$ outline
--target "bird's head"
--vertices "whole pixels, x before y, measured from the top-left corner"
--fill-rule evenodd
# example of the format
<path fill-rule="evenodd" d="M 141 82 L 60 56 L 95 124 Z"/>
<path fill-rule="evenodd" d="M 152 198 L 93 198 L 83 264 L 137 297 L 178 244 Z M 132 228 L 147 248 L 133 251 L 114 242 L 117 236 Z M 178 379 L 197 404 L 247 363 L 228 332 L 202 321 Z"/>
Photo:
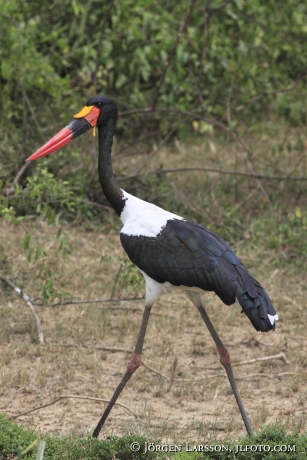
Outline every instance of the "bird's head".
<path fill-rule="evenodd" d="M 77 137 L 90 129 L 103 126 L 111 117 L 116 123 L 117 117 L 117 107 L 111 99 L 105 96 L 94 96 L 88 100 L 82 110 L 74 116 L 74 120 L 72 121 L 64 128 L 47 142 L 27 159 L 27 161 L 32 161 L 47 155 L 59 149 Z"/>

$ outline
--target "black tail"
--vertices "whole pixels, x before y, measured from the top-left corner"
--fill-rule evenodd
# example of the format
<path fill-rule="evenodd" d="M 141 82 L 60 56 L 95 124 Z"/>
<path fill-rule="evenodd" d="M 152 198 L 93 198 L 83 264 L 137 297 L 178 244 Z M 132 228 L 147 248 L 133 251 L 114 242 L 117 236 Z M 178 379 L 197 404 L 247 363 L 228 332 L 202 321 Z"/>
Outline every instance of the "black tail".
<path fill-rule="evenodd" d="M 270 330 L 275 330 L 275 323 L 278 319 L 277 313 L 273 306 L 269 296 L 256 279 L 254 279 L 245 267 L 243 265 L 239 266 L 235 266 L 240 275 L 240 279 L 238 283 L 236 297 L 242 308 L 242 312 L 246 314 L 257 331 L 266 332 Z"/>

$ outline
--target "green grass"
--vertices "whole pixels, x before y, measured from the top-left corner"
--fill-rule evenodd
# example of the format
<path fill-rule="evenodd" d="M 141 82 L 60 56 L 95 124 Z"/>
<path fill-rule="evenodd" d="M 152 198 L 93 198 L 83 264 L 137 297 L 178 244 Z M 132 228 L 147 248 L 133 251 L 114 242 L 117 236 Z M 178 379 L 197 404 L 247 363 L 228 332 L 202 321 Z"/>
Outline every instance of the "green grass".
<path fill-rule="evenodd" d="M 0 460 L 10 460 L 14 458 L 33 459 L 37 456 L 34 448 L 21 457 L 21 451 L 38 439 L 42 438 L 46 440 L 46 445 L 43 460 L 83 460 L 133 460 L 150 459 L 195 460 L 217 459 L 222 460 L 246 460 L 244 459 L 258 460 L 262 459 L 269 460 L 273 459 L 302 460 L 306 458 L 307 446 L 307 436 L 294 433 L 286 433 L 285 427 L 278 423 L 264 427 L 262 431 L 250 437 L 246 436 L 235 441 L 222 441 L 199 444 L 191 443 L 187 445 L 185 440 L 179 445 L 147 441 L 144 437 L 132 434 L 122 437 L 110 437 L 105 440 L 94 439 L 89 436 L 79 437 L 61 437 L 41 436 L 33 431 L 27 430 L 13 422 L 4 415 L 0 415 Z M 130 445 L 137 442 L 141 449 L 137 452 L 133 452 Z M 147 452 L 146 444 L 151 451 Z"/>
<path fill-rule="evenodd" d="M 10 460 L 17 456 L 19 452 L 27 447 L 37 439 L 45 439 L 46 445 L 43 460 L 88 460 L 92 459 L 99 460 L 138 460 L 155 458 L 156 456 L 151 453 L 144 454 L 144 447 L 146 439 L 137 435 L 128 435 L 124 437 L 110 437 L 106 440 L 97 440 L 89 436 L 79 437 L 54 437 L 37 434 L 33 431 L 27 430 L 9 419 L 4 415 L 0 415 L 0 460 Z M 26 459 L 35 459 L 36 453 L 34 448 L 25 455 L 19 458 Z M 133 452 L 130 448 L 131 442 L 137 442 L 141 447 L 140 452 Z"/>

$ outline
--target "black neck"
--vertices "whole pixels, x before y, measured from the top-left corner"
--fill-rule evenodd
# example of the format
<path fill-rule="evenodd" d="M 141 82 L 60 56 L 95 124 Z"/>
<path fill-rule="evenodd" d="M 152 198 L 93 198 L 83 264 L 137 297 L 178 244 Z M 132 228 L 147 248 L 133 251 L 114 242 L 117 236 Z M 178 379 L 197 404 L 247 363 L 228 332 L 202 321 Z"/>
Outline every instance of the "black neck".
<path fill-rule="evenodd" d="M 98 170 L 99 178 L 102 189 L 108 201 L 119 216 L 121 213 L 125 205 L 125 201 L 121 190 L 114 176 L 111 160 L 111 153 L 116 122 L 113 118 L 109 118 L 103 126 L 100 126 L 98 130 L 99 134 L 99 147 Z"/>

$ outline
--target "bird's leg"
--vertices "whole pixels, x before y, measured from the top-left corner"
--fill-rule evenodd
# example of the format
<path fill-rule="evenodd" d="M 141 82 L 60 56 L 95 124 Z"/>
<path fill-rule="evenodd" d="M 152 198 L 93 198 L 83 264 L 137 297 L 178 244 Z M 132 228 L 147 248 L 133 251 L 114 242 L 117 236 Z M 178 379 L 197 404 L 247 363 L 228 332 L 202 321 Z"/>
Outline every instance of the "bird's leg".
<path fill-rule="evenodd" d="M 141 364 L 141 356 L 149 317 L 151 309 L 151 305 L 146 304 L 136 344 L 133 355 L 127 365 L 127 369 L 114 393 L 92 435 L 93 437 L 97 438 L 103 425 L 107 418 L 111 410 L 119 396 L 121 392 L 132 375 Z"/>
<path fill-rule="evenodd" d="M 218 349 L 220 354 L 220 362 L 224 367 L 226 371 L 232 390 L 237 402 L 241 415 L 247 431 L 249 435 L 253 434 L 251 426 L 248 418 L 240 395 L 236 384 L 231 364 L 229 352 L 223 344 L 214 327 L 203 305 L 197 306 L 197 307 Z"/>
<path fill-rule="evenodd" d="M 226 371 L 232 390 L 237 402 L 240 412 L 248 434 L 251 435 L 253 434 L 252 429 L 236 384 L 231 364 L 229 352 L 223 344 L 210 319 L 202 303 L 202 300 L 200 294 L 192 292 L 186 292 L 186 294 L 198 309 L 213 339 L 217 347 L 220 354 L 220 362 L 224 367 Z"/>

